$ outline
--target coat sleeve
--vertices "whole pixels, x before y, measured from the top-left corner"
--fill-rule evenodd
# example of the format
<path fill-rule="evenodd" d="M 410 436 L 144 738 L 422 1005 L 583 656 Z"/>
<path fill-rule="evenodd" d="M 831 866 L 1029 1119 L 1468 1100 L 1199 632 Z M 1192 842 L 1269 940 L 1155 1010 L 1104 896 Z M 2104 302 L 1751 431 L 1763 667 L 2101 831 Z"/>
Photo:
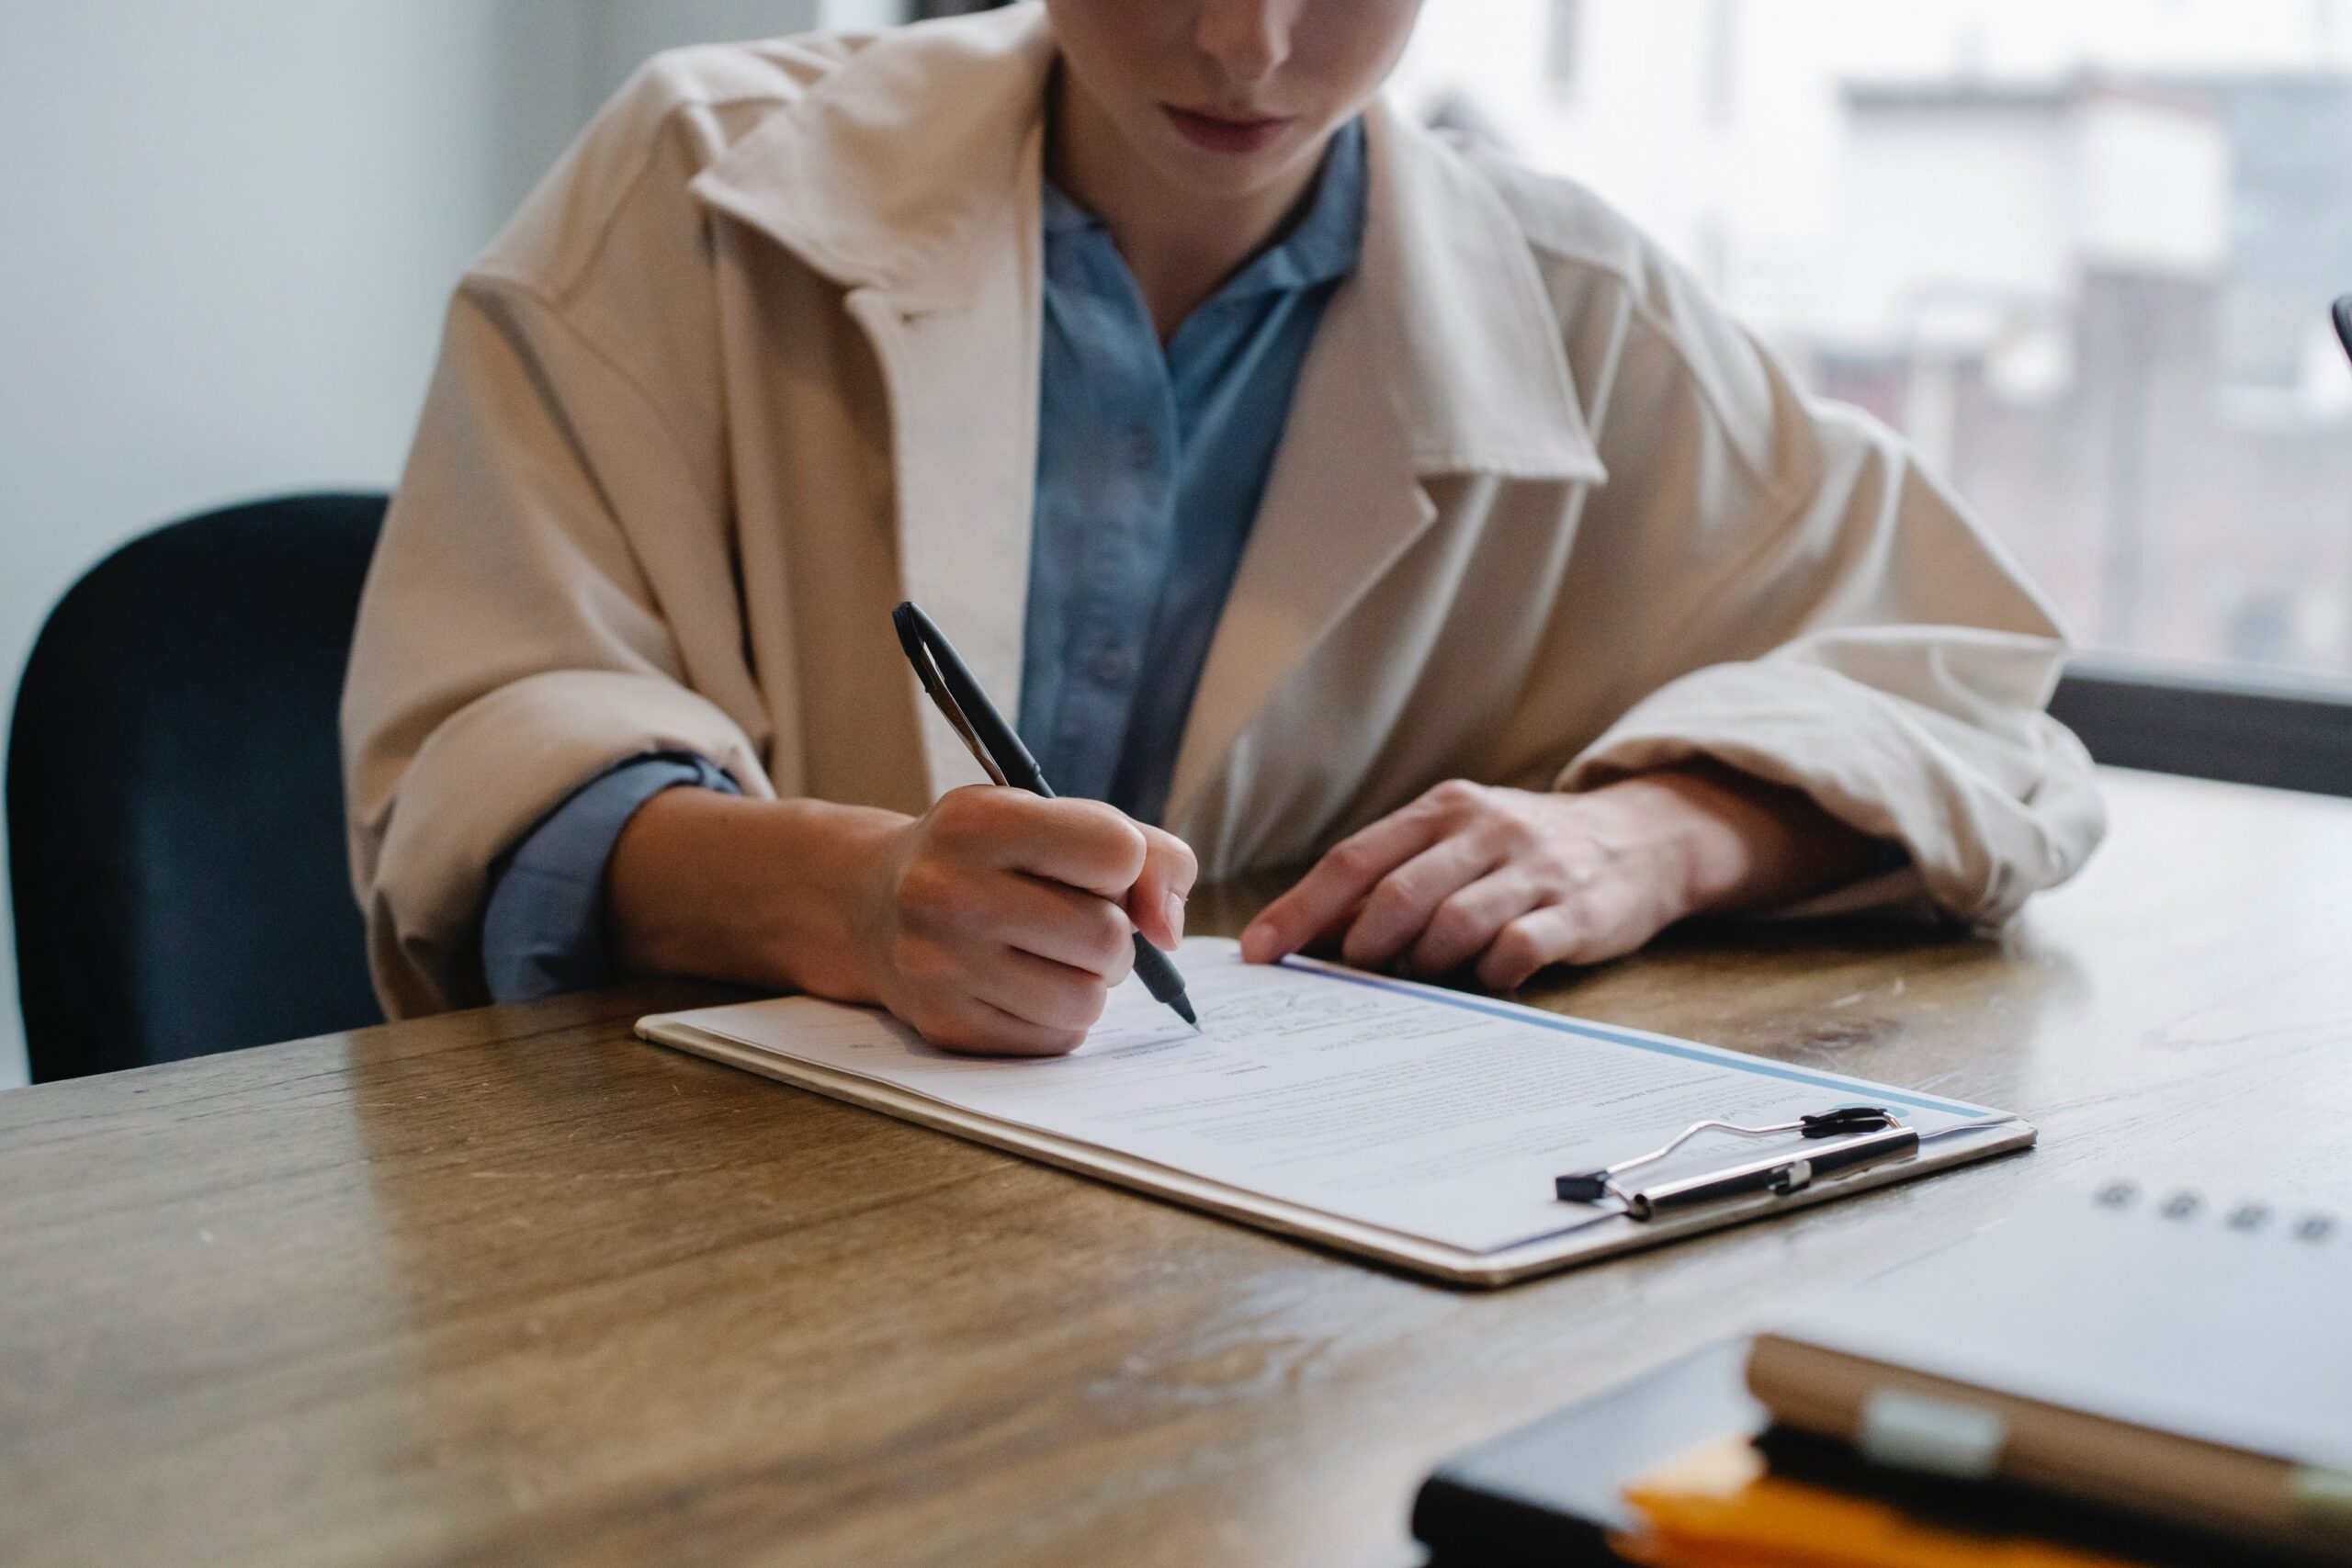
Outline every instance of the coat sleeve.
<path fill-rule="evenodd" d="M 479 945 L 490 867 L 576 788 L 623 759 L 650 751 L 697 755 L 725 771 L 747 795 L 773 795 L 779 729 L 793 721 L 763 692 L 792 689 L 791 671 L 752 669 L 731 489 L 718 273 L 708 214 L 692 186 L 710 163 L 841 62 L 835 42 L 806 39 L 683 51 L 655 58 L 599 112 L 461 283 L 447 319 L 439 362 L 362 601 L 341 716 L 351 858 L 379 997 L 395 1018 L 487 999 Z"/>
<path fill-rule="evenodd" d="M 574 789 L 624 758 L 652 751 L 707 757 L 753 795 L 771 795 L 749 675 L 707 652 L 743 646 L 725 526 L 707 468 L 689 463 L 657 403 L 529 288 L 477 275 L 457 296 L 418 434 L 365 590 L 345 695 L 343 727 L 351 855 L 379 994 L 393 1018 L 487 1000 L 479 947 L 489 867 Z M 704 668 L 690 670 L 676 628 L 690 620 Z"/>
<path fill-rule="evenodd" d="M 1600 444 L 1611 479 L 1590 500 L 1583 526 L 1608 565 L 1609 592 L 1641 601 L 1620 674 L 1632 701 L 1559 777 L 1574 790 L 1703 757 L 1804 793 L 1838 819 L 1905 851 L 1906 868 L 1787 913 L 1926 905 L 1971 924 L 1996 925 L 2081 866 L 2104 833 L 2104 813 L 2084 747 L 2044 712 L 2065 651 L 2055 619 L 2001 549 L 1894 434 L 1858 411 L 1810 398 L 1776 359 L 1662 262 L 1616 314 L 1623 331 Z"/>

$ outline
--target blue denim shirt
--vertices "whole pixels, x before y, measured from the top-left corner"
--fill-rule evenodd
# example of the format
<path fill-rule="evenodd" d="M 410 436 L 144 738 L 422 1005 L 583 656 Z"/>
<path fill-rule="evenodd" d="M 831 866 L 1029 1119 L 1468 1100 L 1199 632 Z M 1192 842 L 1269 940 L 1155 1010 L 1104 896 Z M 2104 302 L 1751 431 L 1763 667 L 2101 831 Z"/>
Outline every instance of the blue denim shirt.
<path fill-rule="evenodd" d="M 1262 498 L 1302 366 L 1330 296 L 1357 265 L 1364 195 L 1361 126 L 1336 137 L 1312 202 L 1284 239 L 1252 260 L 1181 324 L 1163 350 L 1136 284 L 1105 227 L 1050 187 L 1046 192 L 1046 252 L 1038 467 L 1019 730 L 1057 793 L 1108 801 L 1142 821 L 1162 817 L 1180 741 L 1213 636 Z"/>
<path fill-rule="evenodd" d="M 1285 236 L 1242 268 L 1162 344 L 1137 285 L 1104 226 L 1048 185 L 1044 194 L 1044 310 L 1036 487 L 1019 729 L 1058 794 L 1108 800 L 1141 821 L 1160 820 L 1194 691 L 1267 484 L 1303 364 L 1329 299 L 1359 261 L 1366 194 L 1363 129 L 1359 121 L 1335 136 L 1313 197 Z M 605 865 L 628 817 L 652 795 L 677 785 L 735 789 L 735 783 L 703 758 L 664 755 L 632 758 L 583 785 L 493 869 L 481 948 L 490 995 L 504 1002 L 600 986 L 608 979 L 602 892 Z"/>

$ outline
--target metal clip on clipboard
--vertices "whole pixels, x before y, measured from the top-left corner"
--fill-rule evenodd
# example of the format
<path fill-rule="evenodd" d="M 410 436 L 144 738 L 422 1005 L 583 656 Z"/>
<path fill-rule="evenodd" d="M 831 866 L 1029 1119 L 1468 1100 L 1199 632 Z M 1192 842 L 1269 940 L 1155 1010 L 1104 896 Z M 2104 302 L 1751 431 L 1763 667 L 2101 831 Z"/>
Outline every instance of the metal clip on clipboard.
<path fill-rule="evenodd" d="M 1716 1120 L 1695 1123 L 1657 1151 L 1599 1170 L 1555 1178 L 1555 1195 L 1562 1201 L 1593 1203 L 1613 1199 L 1623 1202 L 1630 1218 L 1646 1223 L 1663 1213 L 1758 1192 L 1785 1196 L 1806 1190 L 1818 1177 L 1916 1155 L 1921 1134 L 1883 1107 L 1844 1107 L 1784 1123 L 1755 1128 Z M 1665 1160 L 1690 1140 L 1711 1131 L 1753 1139 L 1794 1134 L 1821 1145 L 1792 1156 L 1789 1152 L 1647 1187 L 1628 1188 L 1617 1179 L 1624 1174 Z"/>

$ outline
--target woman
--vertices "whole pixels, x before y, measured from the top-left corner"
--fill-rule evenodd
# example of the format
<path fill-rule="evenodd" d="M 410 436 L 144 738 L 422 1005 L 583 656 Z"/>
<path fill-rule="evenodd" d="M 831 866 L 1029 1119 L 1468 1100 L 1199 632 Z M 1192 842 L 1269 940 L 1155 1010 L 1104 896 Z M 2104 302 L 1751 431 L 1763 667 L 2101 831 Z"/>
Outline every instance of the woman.
<path fill-rule="evenodd" d="M 467 279 L 364 604 L 345 714 L 356 870 L 382 996 L 395 1015 L 666 971 L 883 1004 L 943 1045 L 1004 1054 L 1069 1049 L 1129 966 L 1133 931 L 1172 945 L 1194 875 L 1317 863 L 1244 936 L 1253 961 L 1334 939 L 1349 960 L 1515 987 L 1544 964 L 1606 960 L 1699 912 L 1923 907 L 1991 924 L 2082 863 L 2102 824 L 2081 748 L 2041 713 L 2063 650 L 2042 604 L 1893 436 L 1852 412 L 1816 404 L 1641 236 L 1577 187 L 1439 141 L 1377 101 L 1419 0 L 1052 0 L 867 39 L 811 39 L 665 56 L 609 107 Z M 888 619 L 910 596 L 949 632 L 1071 800 L 989 789 L 920 697 Z"/>

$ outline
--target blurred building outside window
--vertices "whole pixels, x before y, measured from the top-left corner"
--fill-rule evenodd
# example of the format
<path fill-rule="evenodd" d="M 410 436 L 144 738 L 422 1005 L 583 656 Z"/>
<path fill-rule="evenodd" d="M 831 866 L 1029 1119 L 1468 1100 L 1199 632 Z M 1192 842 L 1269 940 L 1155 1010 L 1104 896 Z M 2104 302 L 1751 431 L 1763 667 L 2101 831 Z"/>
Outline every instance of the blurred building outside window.
<path fill-rule="evenodd" d="M 1533 164 L 1580 178 L 1657 238 L 1824 393 L 1860 404 L 1906 433 L 2018 558 L 2086 646 L 2149 658 L 2352 676 L 2352 374 L 2327 325 L 2328 301 L 2352 289 L 2352 0 L 1430 0 L 1395 89 L 1413 112 L 1498 141 Z"/>
<path fill-rule="evenodd" d="M 1574 97 L 1582 62 L 1581 50 L 1585 35 L 1584 0 L 1550 0 L 1544 39 L 1544 84 L 1555 101 L 1565 105 Z"/>

